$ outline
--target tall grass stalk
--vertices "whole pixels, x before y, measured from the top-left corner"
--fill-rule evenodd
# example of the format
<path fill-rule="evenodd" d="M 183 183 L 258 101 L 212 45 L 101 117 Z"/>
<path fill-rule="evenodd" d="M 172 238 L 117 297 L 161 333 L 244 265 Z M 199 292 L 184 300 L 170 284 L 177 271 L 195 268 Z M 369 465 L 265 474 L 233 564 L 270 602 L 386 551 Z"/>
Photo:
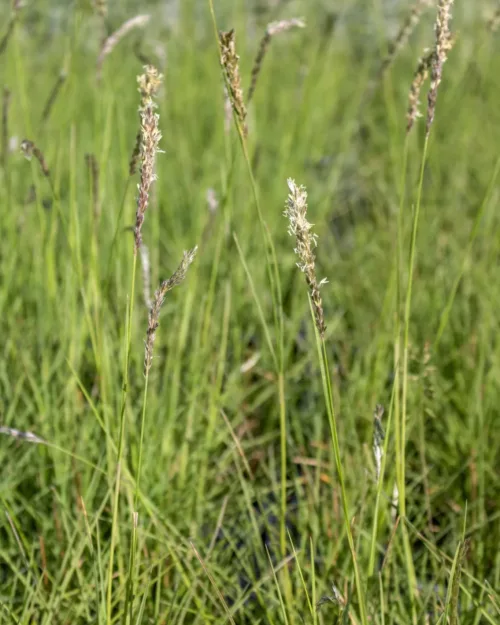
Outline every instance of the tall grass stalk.
<path fill-rule="evenodd" d="M 368 625 L 368 620 L 364 588 L 358 563 L 351 526 L 351 519 L 349 511 L 349 506 L 342 463 L 332 388 L 330 376 L 330 369 L 329 365 L 325 339 L 321 337 L 316 327 L 316 340 L 318 353 L 321 369 L 323 388 L 334 454 L 336 469 L 339 481 L 341 500 L 344 519 L 344 525 L 351 555 L 354 573 L 357 597 L 359 605 L 360 615 L 362 625 Z M 314 312 L 311 305 L 311 311 L 314 318 Z"/>
<path fill-rule="evenodd" d="M 406 519 L 406 431 L 408 400 L 408 379 L 409 335 L 413 285 L 417 237 L 419 222 L 425 166 L 427 158 L 428 142 L 428 133 L 425 140 L 421 161 L 417 192 L 417 197 L 412 220 L 408 267 L 408 279 L 404 309 L 403 353 L 401 416 L 401 435 L 399 460 L 398 464 L 400 477 L 398 486 L 399 496 L 399 511 L 402 518 Z M 412 606 L 414 610 L 413 597 L 417 590 L 417 584 L 416 577 L 408 534 L 405 523 L 402 528 L 404 552 L 411 591 Z M 414 612 L 414 621 L 416 616 Z"/>
<path fill-rule="evenodd" d="M 264 220 L 247 146 L 247 130 L 240 113 L 242 107 L 233 104 L 233 117 L 239 138 L 250 182 L 265 249 L 267 272 L 272 296 L 275 331 L 277 338 L 277 352 L 278 356 L 277 379 L 280 429 L 280 469 L 281 475 L 280 514 L 280 547 L 283 558 L 286 554 L 286 539 L 287 479 L 286 407 L 285 398 L 283 309 L 282 304 L 282 297 L 276 252 L 272 237 Z M 221 45 L 213 3 L 213 0 L 209 0 L 209 6 L 215 35 L 220 53 Z M 234 92 L 229 83 L 227 72 L 222 72 L 228 93 Z M 287 569 L 285 569 L 286 577 L 288 577 Z"/>
<path fill-rule="evenodd" d="M 408 284 L 405 307 L 403 312 L 403 288 L 402 283 L 404 238 L 404 214 L 409 141 L 409 131 L 407 127 L 403 151 L 403 159 L 400 184 L 400 199 L 397 224 L 396 279 L 395 343 L 394 348 L 394 368 L 395 372 L 394 385 L 395 450 L 396 454 L 396 481 L 398 493 L 399 515 L 404 518 L 406 514 L 405 473 L 406 459 L 406 404 L 407 382 L 409 316 L 411 300 L 411 285 L 413 269 L 409 270 Z M 416 588 L 416 578 L 410 544 L 405 524 L 402 524 L 403 545 L 406 568 L 412 591 L 409 597 L 414 611 L 413 593 Z M 420 198 L 417 201 L 418 208 L 414 209 L 410 252 L 410 263 L 413 268 L 414 260 Z M 369 575 L 373 574 L 374 568 L 375 527 L 373 528 L 369 567 Z M 404 313 L 403 359 L 401 359 L 401 347 L 402 317 Z M 381 484 L 378 485 L 376 503 L 376 512 L 378 516 L 378 508 Z M 401 395 L 401 377 L 403 390 Z M 423 168 L 420 175 L 423 176 Z"/>
<path fill-rule="evenodd" d="M 112 588 L 114 561 L 114 554 L 117 542 L 119 529 L 118 524 L 118 513 L 121 476 L 125 437 L 125 415 L 128 394 L 132 325 L 137 267 L 137 258 L 142 238 L 141 231 L 149 201 L 149 194 L 151 186 L 155 178 L 154 166 L 161 134 L 158 128 L 159 116 L 154 112 L 155 106 L 152 98 L 156 93 L 160 83 L 161 77 L 154 67 L 146 67 L 146 73 L 138 78 L 139 88 L 141 95 L 140 115 L 141 119 L 141 168 L 140 183 L 138 189 L 135 234 L 133 253 L 132 270 L 127 313 L 125 340 L 125 355 L 123 369 L 123 381 L 119 425 L 118 447 L 113 505 L 107 590 L 107 602 L 106 611 L 108 622 L 111 623 L 112 601 Z"/>
<path fill-rule="evenodd" d="M 430 54 L 420 61 L 410 91 L 410 104 L 405 145 L 405 155 L 407 148 L 408 134 L 418 114 L 418 94 L 428 71 L 430 75 L 430 86 L 427 98 L 427 111 L 425 140 L 421 157 L 416 203 L 413 211 L 408 266 L 408 278 L 404 310 L 402 393 L 401 434 L 398 468 L 399 466 L 399 509 L 401 517 L 406 521 L 406 431 L 408 403 L 408 382 L 409 334 L 417 238 L 421 205 L 424 175 L 427 158 L 430 132 L 434 120 L 439 86 L 442 78 L 442 70 L 454 41 L 449 28 L 451 17 L 451 9 L 454 0 L 439 0 L 435 25 L 435 45 Z M 410 595 L 412 603 L 413 619 L 416 623 L 414 596 L 418 591 L 409 538 L 405 522 L 402 529 L 405 558 L 411 591 Z M 398 228 L 402 232 L 402 223 Z M 406 170 L 406 157 L 404 165 Z"/>
<path fill-rule="evenodd" d="M 197 247 L 184 253 L 183 259 L 177 269 L 168 280 L 163 281 L 155 293 L 154 299 L 149 312 L 147 336 L 145 343 L 144 374 L 145 380 L 142 404 L 138 459 L 135 481 L 135 487 L 133 507 L 133 523 L 129 562 L 128 580 L 123 621 L 125 625 L 128 611 L 133 609 L 134 585 L 135 557 L 137 552 L 138 506 L 140 494 L 140 484 L 143 461 L 143 454 L 149 379 L 150 370 L 152 365 L 154 344 L 160 313 L 166 294 L 176 286 L 182 283 L 186 276 L 187 271 L 195 256 Z"/>
<path fill-rule="evenodd" d="M 116 472 L 114 490 L 109 559 L 108 566 L 107 591 L 107 600 L 106 607 L 107 623 L 112 623 L 112 609 L 114 554 L 118 538 L 119 529 L 118 524 L 118 515 L 119 501 L 125 434 L 125 415 L 128 392 L 129 376 L 129 367 L 131 344 L 132 324 L 137 262 L 137 251 L 134 250 L 131 279 L 127 309 L 125 341 L 125 355 L 123 367 L 123 376 L 121 400 L 121 406 L 119 416 L 119 425 L 118 446 L 116 464 Z"/>
<path fill-rule="evenodd" d="M 394 363 L 394 407 L 395 429 L 396 471 L 396 479 L 398 491 L 404 490 L 402 483 L 404 472 L 402 468 L 405 464 L 403 439 L 403 429 L 401 420 L 400 403 L 401 381 L 401 338 L 403 290 L 402 282 L 404 237 L 404 215 L 408 153 L 408 131 L 405 138 L 400 184 L 400 199 L 397 219 L 396 254 L 396 295 L 395 318 Z"/>
<path fill-rule="evenodd" d="M 299 259 L 297 265 L 304 274 L 308 289 L 311 312 L 314 322 L 316 342 L 321 371 L 324 397 L 327 411 L 336 468 L 339 481 L 344 523 L 353 565 L 356 589 L 362 625 L 367 625 L 368 621 L 364 589 L 358 564 L 356 552 L 351 526 L 351 521 L 340 448 L 334 404 L 334 400 L 325 338 L 326 330 L 322 300 L 320 292 L 321 286 L 326 283 L 326 278 L 318 282 L 316 274 L 314 248 L 317 243 L 317 236 L 311 232 L 312 226 L 307 219 L 307 193 L 304 187 L 298 185 L 291 179 L 287 179 L 289 193 L 285 207 L 284 215 L 289 221 L 288 233 L 295 237 L 296 243 L 295 252 Z"/>

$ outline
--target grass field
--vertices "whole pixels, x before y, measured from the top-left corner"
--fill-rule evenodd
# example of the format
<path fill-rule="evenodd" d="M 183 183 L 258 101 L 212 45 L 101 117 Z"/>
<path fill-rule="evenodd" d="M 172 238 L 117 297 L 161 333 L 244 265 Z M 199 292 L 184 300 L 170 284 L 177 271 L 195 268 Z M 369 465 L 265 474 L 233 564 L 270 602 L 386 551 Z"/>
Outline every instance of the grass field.
<path fill-rule="evenodd" d="M 408 93 L 423 49 L 434 50 L 437 1 L 428 2 L 402 46 L 393 43 L 412 10 L 411 2 L 294 0 L 286 1 L 181 0 L 176 11 L 164 2 L 42 1 L 0 7 L 0 70 L 2 95 L 0 193 L 0 624 L 241 624 L 499 624 L 500 620 L 500 283 L 497 272 L 500 252 L 500 11 L 496 2 L 455 2 L 452 8 L 454 46 L 442 71 L 434 120 L 426 139 L 427 80 L 421 88 L 421 119 L 406 133 Z M 224 82 L 235 79 L 221 69 L 218 33 L 233 28 L 247 118 L 224 97 Z M 290 179 L 307 188 L 310 230 L 290 236 L 285 211 Z M 302 17 L 306 26 L 271 34 L 251 102 L 247 101 L 253 66 L 267 23 Z M 197 251 L 182 283 L 166 294 L 157 329 L 154 307 L 147 318 L 154 292 L 196 245 Z M 148 157 L 157 159 L 138 250 L 133 239 L 138 197 L 143 199 Z M 156 97 L 138 93 L 137 80 L 149 63 L 165 75 Z M 154 100 L 158 106 L 161 153 L 146 148 Z M 309 243 L 311 231 L 319 238 L 303 274 L 293 248 Z M 113 46 L 112 33 L 137 13 L 150 15 Z M 138 106 L 142 105 L 142 150 L 135 175 L 128 170 L 140 123 Z M 144 376 L 145 344 L 156 330 L 155 352 Z"/>

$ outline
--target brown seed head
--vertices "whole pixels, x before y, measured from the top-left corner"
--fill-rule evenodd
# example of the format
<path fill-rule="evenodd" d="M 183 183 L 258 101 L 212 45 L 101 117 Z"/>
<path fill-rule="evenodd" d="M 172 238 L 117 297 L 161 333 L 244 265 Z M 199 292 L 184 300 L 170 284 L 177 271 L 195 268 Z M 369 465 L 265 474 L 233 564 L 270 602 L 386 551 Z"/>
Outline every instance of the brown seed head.
<path fill-rule="evenodd" d="M 221 57 L 221 65 L 226 77 L 230 100 L 235 114 L 238 121 L 241 125 L 244 135 L 248 133 L 246 122 L 247 112 L 244 102 L 239 69 L 239 56 L 236 54 L 234 29 L 227 32 L 220 32 L 219 37 Z"/>
<path fill-rule="evenodd" d="M 285 207 L 284 215 L 289 221 L 288 233 L 296 238 L 296 246 L 294 250 L 299 258 L 298 267 L 305 275 L 313 307 L 316 326 L 321 338 L 324 338 L 326 330 L 323 307 L 320 292 L 320 286 L 326 282 L 326 278 L 317 283 L 315 264 L 315 257 L 313 251 L 317 244 L 317 236 L 311 232 L 312 225 L 306 220 L 307 206 L 307 193 L 305 187 L 297 185 L 292 179 L 287 179 L 289 193 Z"/>
<path fill-rule="evenodd" d="M 159 142 L 161 138 L 161 133 L 159 129 L 159 115 L 155 113 L 156 106 L 152 98 L 157 93 L 162 77 L 153 66 L 146 66 L 146 73 L 138 78 L 139 88 L 141 95 L 141 102 L 139 107 L 140 123 L 140 129 L 136 141 L 136 146 L 130 164 L 130 172 L 134 173 L 138 158 L 140 155 L 140 180 L 138 191 L 135 232 L 135 254 L 142 245 L 141 231 L 145 213 L 148 206 L 150 188 L 155 178 L 154 170 L 156 154 L 159 150 Z"/>
<path fill-rule="evenodd" d="M 431 82 L 428 97 L 428 104 L 426 128 L 426 133 L 428 137 L 434 119 L 438 88 L 442 78 L 442 72 L 443 66 L 447 59 L 448 53 L 451 49 L 453 45 L 453 39 L 450 32 L 449 25 L 451 18 L 451 9 L 454 0 L 439 0 L 438 5 L 438 11 L 435 26 L 435 36 L 436 40 L 431 62 Z"/>
<path fill-rule="evenodd" d="M 147 105 L 157 94 L 162 82 L 163 77 L 154 66 L 150 65 L 144 66 L 145 74 L 137 77 L 139 86 L 138 90 L 141 95 L 141 100 L 139 110 L 140 115 Z M 136 136 L 135 144 L 129 164 L 129 175 L 133 176 L 136 172 L 141 152 L 141 140 L 142 134 L 140 128 Z"/>
<path fill-rule="evenodd" d="M 410 132 L 417 118 L 421 116 L 419 109 L 419 98 L 421 89 L 423 84 L 428 77 L 432 59 L 433 51 L 427 53 L 422 57 L 420 59 L 410 88 L 408 109 L 407 114 L 407 122 L 406 133 Z"/>
<path fill-rule="evenodd" d="M 151 367 L 153 356 L 153 351 L 156 333 L 159 323 L 159 316 L 166 294 L 176 286 L 182 283 L 186 276 L 189 267 L 193 261 L 197 251 L 197 246 L 191 250 L 184 252 L 183 258 L 179 266 L 172 276 L 167 280 L 163 281 L 155 293 L 154 300 L 149 312 L 147 335 L 145 345 L 144 374 L 147 376 Z"/>
<path fill-rule="evenodd" d="M 161 137 L 161 133 L 159 129 L 159 115 L 154 112 L 154 104 L 151 100 L 141 111 L 141 171 L 138 192 L 135 232 L 135 254 L 142 243 L 141 231 L 144 217 L 149 201 L 149 193 L 151 185 L 156 178 L 154 171 L 155 159 Z"/>
<path fill-rule="evenodd" d="M 43 154 L 41 150 L 37 147 L 35 143 L 29 140 L 25 139 L 21 143 L 20 147 L 21 151 L 27 160 L 31 160 L 33 156 L 38 160 L 43 173 L 45 177 L 50 177 L 50 171 L 47 164 Z"/>

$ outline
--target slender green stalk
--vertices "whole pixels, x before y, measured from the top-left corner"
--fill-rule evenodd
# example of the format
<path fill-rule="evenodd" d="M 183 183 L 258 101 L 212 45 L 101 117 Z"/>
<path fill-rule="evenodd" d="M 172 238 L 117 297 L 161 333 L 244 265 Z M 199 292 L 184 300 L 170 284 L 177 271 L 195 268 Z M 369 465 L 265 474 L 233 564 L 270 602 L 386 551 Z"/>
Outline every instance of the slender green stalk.
<path fill-rule="evenodd" d="M 400 186 L 400 201 L 397 226 L 396 279 L 396 320 L 394 354 L 394 365 L 395 369 L 394 392 L 395 443 L 396 455 L 396 480 L 398 491 L 399 512 L 402 517 L 406 517 L 405 471 L 406 461 L 406 412 L 408 369 L 408 351 L 409 319 L 411 299 L 411 289 L 420 203 L 420 196 L 423 178 L 424 165 L 422 165 L 419 188 L 419 197 L 413 215 L 412 234 L 410 248 L 410 267 L 408 273 L 408 282 L 404 315 L 403 364 L 403 369 L 401 373 L 401 323 L 403 299 L 403 262 L 404 236 L 404 212 L 409 140 L 409 132 L 405 136 Z M 412 590 L 410 598 L 414 612 L 413 592 L 416 588 L 416 578 L 408 535 L 405 525 L 403 523 L 402 528 L 404 553 L 407 571 Z M 374 551 L 375 543 L 372 542 L 369 567 L 369 571 L 373 574 L 374 566 Z M 403 380 L 403 389 L 401 398 L 401 376 Z M 377 497 L 376 508 L 379 503 L 379 491 Z"/>
<path fill-rule="evenodd" d="M 107 588 L 107 602 L 106 606 L 107 622 L 112 623 L 112 590 L 114 559 L 114 555 L 117 542 L 118 529 L 118 510 L 125 436 L 125 417 L 129 380 L 129 365 L 130 357 L 133 310 L 136 276 L 137 258 L 137 250 L 134 250 L 131 283 L 129 299 L 126 332 L 125 357 L 124 365 L 122 393 L 120 415 L 118 449 L 116 465 L 116 476 L 113 503 L 113 510 L 111 530 L 110 553 L 109 558 Z"/>
<path fill-rule="evenodd" d="M 145 423 L 147 402 L 149 379 L 149 368 L 145 375 L 145 382 L 144 386 L 142 407 L 141 414 L 141 421 L 139 445 L 138 463 L 135 483 L 134 504 L 134 510 L 137 510 L 137 506 L 140 492 L 140 480 L 142 471 L 143 457 L 143 447 L 145 427 Z"/>
<path fill-rule="evenodd" d="M 408 282 L 406 294 L 404 313 L 403 361 L 402 388 L 402 409 L 401 432 L 401 445 L 402 453 L 400 459 L 400 471 L 401 479 L 399 487 L 399 496 L 401 516 L 406 517 L 405 474 L 405 455 L 406 433 L 407 402 L 408 388 L 408 363 L 409 341 L 409 333 L 414 272 L 416 251 L 416 244 L 422 195 L 423 181 L 428 145 L 428 136 L 426 136 L 422 157 L 419 178 L 416 203 L 413 214 L 409 259 L 408 268 Z"/>
<path fill-rule="evenodd" d="M 286 549 L 286 520 L 287 498 L 287 465 L 286 412 L 285 386 L 283 369 L 281 366 L 278 375 L 279 409 L 280 421 L 280 457 L 281 465 L 280 470 L 281 476 L 281 502 L 280 543 L 281 552 L 285 557 Z"/>
<path fill-rule="evenodd" d="M 344 525 L 352 558 L 356 588 L 362 625 L 368 625 L 368 620 L 364 590 L 357 559 L 351 527 L 351 521 L 343 468 L 342 463 L 334 405 L 333 394 L 330 376 L 330 371 L 325 340 L 321 338 L 316 327 L 316 340 L 321 370 L 324 394 L 331 434 L 336 468 L 339 482 L 342 507 L 344 519 Z"/>
<path fill-rule="evenodd" d="M 404 236 L 404 215 L 406 180 L 408 152 L 408 133 L 406 133 L 403 154 L 403 163 L 400 184 L 400 201 L 397 219 L 396 280 L 395 334 L 394 353 L 394 391 L 395 446 L 396 456 L 396 481 L 399 492 L 404 491 L 403 481 L 404 477 L 404 466 L 405 460 L 403 430 L 401 415 L 401 345 L 401 321 L 402 315 L 403 289 L 402 285 Z"/>
<path fill-rule="evenodd" d="M 413 213 L 408 272 L 408 280 L 405 303 L 404 314 L 403 361 L 402 383 L 401 450 L 399 461 L 400 482 L 398 486 L 399 496 L 399 511 L 402 518 L 406 519 L 406 489 L 405 478 L 406 460 L 405 456 L 406 444 L 406 428 L 408 396 L 408 370 L 409 336 L 414 271 L 415 265 L 416 245 L 423 186 L 423 179 L 427 155 L 429 135 L 427 133 L 422 155 L 416 203 Z M 414 595 L 417 591 L 417 584 L 408 533 L 404 523 L 402 529 L 405 558 L 411 591 L 410 596 L 412 603 L 414 622 L 416 618 L 414 602 Z"/>
<path fill-rule="evenodd" d="M 138 460 L 137 470 L 135 478 L 135 486 L 133 510 L 133 522 L 130 549 L 127 586 L 122 622 L 125 625 L 129 615 L 129 622 L 132 623 L 132 615 L 134 591 L 134 581 L 135 555 L 137 552 L 137 545 L 138 539 L 137 535 L 138 523 L 138 507 L 140 491 L 140 479 L 142 470 L 143 454 L 143 445 L 145 428 L 147 399 L 149 378 L 149 369 L 146 371 L 141 414 L 141 421 Z"/>

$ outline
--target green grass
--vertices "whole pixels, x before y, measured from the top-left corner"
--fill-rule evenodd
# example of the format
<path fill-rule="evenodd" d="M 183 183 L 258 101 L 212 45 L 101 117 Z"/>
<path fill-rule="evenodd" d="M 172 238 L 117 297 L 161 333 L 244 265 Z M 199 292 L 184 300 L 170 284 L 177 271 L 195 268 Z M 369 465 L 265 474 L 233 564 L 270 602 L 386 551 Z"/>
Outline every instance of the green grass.
<path fill-rule="evenodd" d="M 28 3 L 0 57 L 1 82 L 11 91 L 7 136 L 33 140 L 42 150 L 51 171 L 51 182 L 15 149 L 0 169 L 0 426 L 36 434 L 44 445 L 2 433 L 0 444 L 0 624 L 221 623 L 303 624 L 500 623 L 500 480 L 500 374 L 499 315 L 500 191 L 499 34 L 486 31 L 488 14 L 456 0 L 452 28 L 460 35 L 445 67 L 423 169 L 425 120 L 420 120 L 404 145 L 407 95 L 419 54 L 433 43 L 434 8 L 430 8 L 384 78 L 371 87 L 394 28 L 405 19 L 409 5 L 394 13 L 377 3 L 345 0 L 333 15 L 320 0 L 299 0 L 258 11 L 245 1 L 212 0 L 217 29 L 235 28 L 244 90 L 248 89 L 252 63 L 267 22 L 304 15 L 308 27 L 276 36 L 271 43 L 249 111 L 249 137 L 242 143 L 234 123 L 225 131 L 223 83 L 209 1 L 184 0 L 175 21 L 163 23 L 163 3 L 109 3 L 109 29 L 140 12 L 154 15 L 147 27 L 130 33 L 105 61 L 100 87 L 94 79 L 103 26 L 86 1 Z M 184 283 L 168 294 L 163 307 L 148 384 L 141 460 L 141 429 L 145 384 L 143 364 L 148 312 L 144 304 L 140 262 L 132 288 L 136 179 L 129 178 L 128 165 L 138 127 L 137 45 L 166 75 L 158 100 L 163 153 L 157 156 L 157 176 L 142 233 L 150 254 L 152 289 L 176 270 L 184 250 L 200 246 Z M 303 274 L 299 272 L 283 212 L 289 176 L 308 188 L 310 221 L 319 237 L 316 259 L 328 329 L 324 344 L 317 341 Z M 376 404 L 383 404 L 385 436 L 381 480 L 377 483 L 372 445 Z M 408 373 L 403 407 L 401 378 L 395 386 L 395 346 L 399 334 L 401 359 L 408 320 Z M 100 216 L 96 217 L 86 154 L 94 154 L 99 166 Z M 68 73 L 46 122 L 40 119 L 62 68 Z M 205 201 L 208 188 L 214 188 L 220 205 L 212 216 Z M 413 221 L 418 206 L 413 273 L 409 272 Z M 121 423 L 124 427 L 120 483 L 116 489 Z M 0 39 L 7 30 L 8 7 L 2 6 Z M 396 480 L 405 501 L 392 505 Z"/>

